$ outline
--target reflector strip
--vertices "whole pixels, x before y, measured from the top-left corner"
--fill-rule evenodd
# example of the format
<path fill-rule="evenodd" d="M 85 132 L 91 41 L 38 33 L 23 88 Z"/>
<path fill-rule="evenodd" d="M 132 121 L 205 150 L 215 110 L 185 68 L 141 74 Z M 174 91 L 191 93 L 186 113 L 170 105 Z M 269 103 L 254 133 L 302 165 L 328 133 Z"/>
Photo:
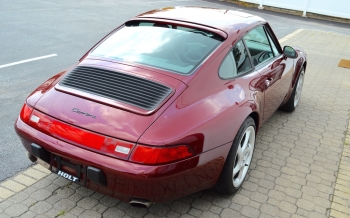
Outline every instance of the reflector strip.
<path fill-rule="evenodd" d="M 38 123 L 40 119 L 40 118 L 34 115 L 33 114 L 30 118 L 31 121 L 35 123 Z"/>
<path fill-rule="evenodd" d="M 130 148 L 128 148 L 121 146 L 118 145 L 115 150 L 117 152 L 123 153 L 124 154 L 128 154 L 130 150 Z"/>

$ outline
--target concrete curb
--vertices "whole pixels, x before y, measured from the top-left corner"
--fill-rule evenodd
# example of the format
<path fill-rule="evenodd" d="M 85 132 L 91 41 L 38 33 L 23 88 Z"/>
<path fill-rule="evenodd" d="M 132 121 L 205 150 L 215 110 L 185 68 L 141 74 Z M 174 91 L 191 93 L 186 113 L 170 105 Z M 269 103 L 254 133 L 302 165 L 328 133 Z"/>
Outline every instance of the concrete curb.
<path fill-rule="evenodd" d="M 246 2 L 237 0 L 218 0 L 242 6 L 248 8 L 254 8 L 263 10 L 267 11 L 271 11 L 281 13 L 293 15 L 302 17 L 307 18 L 311 18 L 315 19 L 320 20 L 335 22 L 345 24 L 350 24 L 350 19 L 339 17 L 324 15 L 310 12 L 306 12 L 306 16 L 303 16 L 303 11 L 295 10 L 284 8 L 276 7 L 265 5 L 264 4 L 262 8 L 260 8 L 259 4 Z"/>

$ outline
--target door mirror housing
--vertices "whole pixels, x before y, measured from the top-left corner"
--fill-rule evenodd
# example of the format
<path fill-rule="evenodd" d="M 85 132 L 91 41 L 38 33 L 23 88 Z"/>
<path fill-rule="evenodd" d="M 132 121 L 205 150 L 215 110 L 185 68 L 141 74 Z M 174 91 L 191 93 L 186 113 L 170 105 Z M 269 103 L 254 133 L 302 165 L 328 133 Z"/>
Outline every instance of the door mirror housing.
<path fill-rule="evenodd" d="M 283 54 L 287 57 L 292 58 L 296 58 L 297 56 L 297 52 L 290 46 L 284 46 L 283 50 Z"/>

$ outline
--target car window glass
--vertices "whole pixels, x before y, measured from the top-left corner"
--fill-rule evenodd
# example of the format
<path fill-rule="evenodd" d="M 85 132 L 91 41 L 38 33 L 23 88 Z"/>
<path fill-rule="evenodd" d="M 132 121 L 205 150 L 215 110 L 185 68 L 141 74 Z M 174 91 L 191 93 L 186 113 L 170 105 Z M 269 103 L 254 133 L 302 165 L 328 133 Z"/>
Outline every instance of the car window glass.
<path fill-rule="evenodd" d="M 153 26 L 154 23 L 152 22 L 143 22 L 138 25 L 140 26 Z"/>
<path fill-rule="evenodd" d="M 224 40 L 222 37 L 209 31 L 193 28 L 184 27 L 172 24 L 153 22 L 131 21 L 110 36 L 89 54 L 89 55 L 108 58 L 130 63 L 136 63 L 149 66 L 167 70 L 171 72 L 188 75 Z"/>
<path fill-rule="evenodd" d="M 244 73 L 252 69 L 252 67 L 248 53 L 242 41 L 242 40 L 237 43 L 225 58 L 220 67 L 219 72 L 220 78 L 224 79 L 231 78 Z"/>
<path fill-rule="evenodd" d="M 252 67 L 250 59 L 247 51 L 242 40 L 235 45 L 232 51 L 235 59 L 235 61 L 237 68 L 237 74 L 241 74 L 246 72 L 253 68 Z"/>
<path fill-rule="evenodd" d="M 276 47 L 274 42 L 272 40 L 269 33 L 267 31 L 267 35 L 269 39 L 270 43 L 274 56 L 277 56 L 279 53 L 277 47 Z"/>
<path fill-rule="evenodd" d="M 219 74 L 220 78 L 224 79 L 231 78 L 237 75 L 237 71 L 235 62 L 234 58 L 233 53 L 231 50 L 228 55 L 225 58 L 221 65 L 219 70 Z"/>
<path fill-rule="evenodd" d="M 243 37 L 252 58 L 253 64 L 256 66 L 269 60 L 273 58 L 274 57 L 274 53 L 270 46 L 267 36 L 263 27 L 264 26 L 259 26 L 251 31 Z"/>

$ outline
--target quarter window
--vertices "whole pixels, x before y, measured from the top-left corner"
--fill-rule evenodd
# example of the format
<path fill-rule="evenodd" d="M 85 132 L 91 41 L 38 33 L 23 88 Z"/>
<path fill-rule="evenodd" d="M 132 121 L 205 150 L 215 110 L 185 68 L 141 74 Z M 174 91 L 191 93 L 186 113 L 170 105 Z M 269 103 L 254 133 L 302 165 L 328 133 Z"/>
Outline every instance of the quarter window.
<path fill-rule="evenodd" d="M 238 74 L 242 74 L 252 69 L 252 67 L 250 59 L 248 53 L 244 44 L 242 40 L 235 45 L 233 49 L 233 53 L 235 58 L 235 62 L 237 67 Z"/>
<path fill-rule="evenodd" d="M 249 51 L 251 55 L 253 63 L 256 66 L 266 62 L 276 56 L 277 49 L 273 44 L 274 48 L 274 49 L 271 48 L 270 43 L 273 43 L 272 40 L 269 41 L 268 36 L 267 36 L 263 26 L 260 26 L 250 31 L 247 35 L 243 37 Z"/>
<path fill-rule="evenodd" d="M 236 76 L 244 73 L 252 69 L 252 67 L 248 53 L 242 41 L 242 40 L 237 43 L 225 58 L 222 63 L 219 70 L 219 74 L 220 78 L 225 79 L 232 78 Z"/>

